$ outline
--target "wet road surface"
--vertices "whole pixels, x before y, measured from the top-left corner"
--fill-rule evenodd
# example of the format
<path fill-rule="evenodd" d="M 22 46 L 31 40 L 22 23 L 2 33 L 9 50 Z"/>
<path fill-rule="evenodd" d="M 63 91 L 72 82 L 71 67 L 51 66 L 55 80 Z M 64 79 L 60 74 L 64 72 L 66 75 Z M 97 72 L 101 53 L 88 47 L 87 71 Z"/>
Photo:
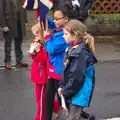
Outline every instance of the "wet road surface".
<path fill-rule="evenodd" d="M 12 71 L 0 70 L 0 120 L 33 120 L 35 115 L 35 110 L 36 104 L 35 106 L 34 89 L 34 85 L 30 83 L 29 76 L 29 69 L 19 69 Z M 97 64 L 96 71 L 96 85 L 94 94 L 90 108 L 85 110 L 96 115 L 97 117 L 97 119 L 104 118 L 115 117 L 120 116 L 120 69 L 120 63 L 113 63 L 115 64 L 109 63 L 105 63 L 101 64 Z"/>

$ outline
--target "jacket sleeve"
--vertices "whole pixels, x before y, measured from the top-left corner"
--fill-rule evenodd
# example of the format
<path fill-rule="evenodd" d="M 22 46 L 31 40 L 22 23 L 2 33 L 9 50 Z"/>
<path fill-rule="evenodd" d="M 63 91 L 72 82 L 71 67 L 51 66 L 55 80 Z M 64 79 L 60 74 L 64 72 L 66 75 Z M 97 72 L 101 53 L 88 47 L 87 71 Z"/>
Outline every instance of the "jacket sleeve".
<path fill-rule="evenodd" d="M 58 88 L 63 88 L 64 84 L 64 68 L 65 70 L 64 66 L 65 67 L 63 62 L 62 70 L 61 79 L 58 84 Z"/>
<path fill-rule="evenodd" d="M 88 0 L 87 3 L 86 7 L 84 8 L 88 10 L 89 9 L 92 7 L 92 0 Z"/>
<path fill-rule="evenodd" d="M 67 84 L 65 86 L 63 85 L 64 86 L 62 92 L 63 96 L 65 96 L 67 98 L 74 96 L 82 87 L 84 83 L 84 79 L 85 75 L 86 63 L 85 56 L 82 52 L 80 55 L 80 59 L 73 58 L 71 62 L 69 73 L 67 76 L 68 80 Z"/>
<path fill-rule="evenodd" d="M 5 4 L 6 0 L 0 0 L 0 27 L 2 27 L 2 28 L 8 25 L 6 25 L 5 12 Z"/>
<path fill-rule="evenodd" d="M 38 62 L 39 62 L 44 65 L 48 64 L 47 63 L 47 53 L 45 49 L 41 49 L 43 50 L 38 51 L 35 57 L 35 61 Z"/>
<path fill-rule="evenodd" d="M 53 30 L 54 28 L 55 30 L 56 26 L 54 22 L 51 18 L 48 18 L 48 25 L 49 29 Z"/>
<path fill-rule="evenodd" d="M 36 56 L 30 53 L 29 54 L 32 59 L 36 58 L 34 57 Z"/>
<path fill-rule="evenodd" d="M 65 41 L 62 35 L 56 35 L 56 36 L 52 38 L 52 37 L 49 36 L 51 35 L 47 36 L 46 36 L 45 40 L 46 38 L 45 47 L 49 55 L 55 55 L 60 53 L 61 52 L 65 51 L 65 50 L 68 46 L 68 45 Z"/>

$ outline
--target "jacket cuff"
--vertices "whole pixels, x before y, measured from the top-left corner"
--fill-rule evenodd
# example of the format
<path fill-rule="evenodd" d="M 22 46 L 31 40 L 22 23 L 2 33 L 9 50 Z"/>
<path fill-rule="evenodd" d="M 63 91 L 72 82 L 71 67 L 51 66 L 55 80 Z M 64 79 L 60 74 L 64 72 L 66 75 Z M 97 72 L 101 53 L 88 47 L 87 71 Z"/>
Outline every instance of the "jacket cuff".
<path fill-rule="evenodd" d="M 50 38 L 52 38 L 51 34 L 49 34 L 45 36 L 45 41 Z"/>
<path fill-rule="evenodd" d="M 59 88 L 62 88 L 62 85 L 59 85 Z"/>

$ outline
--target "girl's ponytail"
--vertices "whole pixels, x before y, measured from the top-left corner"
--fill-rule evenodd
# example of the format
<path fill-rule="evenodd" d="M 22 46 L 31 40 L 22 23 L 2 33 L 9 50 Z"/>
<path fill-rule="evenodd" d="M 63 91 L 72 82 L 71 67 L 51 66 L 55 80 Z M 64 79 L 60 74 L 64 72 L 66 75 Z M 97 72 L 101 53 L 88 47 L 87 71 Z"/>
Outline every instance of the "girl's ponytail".
<path fill-rule="evenodd" d="M 94 37 L 87 33 L 86 32 L 83 38 L 84 42 L 88 45 L 92 52 L 95 54 L 95 48 Z"/>

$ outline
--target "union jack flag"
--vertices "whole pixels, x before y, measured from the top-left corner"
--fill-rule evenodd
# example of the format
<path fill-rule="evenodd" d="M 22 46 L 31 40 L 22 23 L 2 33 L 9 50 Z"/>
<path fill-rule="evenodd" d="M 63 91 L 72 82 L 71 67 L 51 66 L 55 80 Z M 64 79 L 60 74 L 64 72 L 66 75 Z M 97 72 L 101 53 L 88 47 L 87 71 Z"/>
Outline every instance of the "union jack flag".
<path fill-rule="evenodd" d="M 46 17 L 47 14 L 52 7 L 53 5 L 53 0 L 38 0 L 38 8 L 40 15 L 40 21 L 43 21 Z"/>
<path fill-rule="evenodd" d="M 37 14 L 39 15 L 40 21 L 41 22 L 45 20 L 47 14 L 52 7 L 53 5 L 53 0 L 24 0 L 24 3 L 23 8 L 30 9 L 36 9 L 38 13 Z"/>
<path fill-rule="evenodd" d="M 24 3 L 23 8 L 26 9 L 38 9 L 38 0 L 24 0 Z"/>

